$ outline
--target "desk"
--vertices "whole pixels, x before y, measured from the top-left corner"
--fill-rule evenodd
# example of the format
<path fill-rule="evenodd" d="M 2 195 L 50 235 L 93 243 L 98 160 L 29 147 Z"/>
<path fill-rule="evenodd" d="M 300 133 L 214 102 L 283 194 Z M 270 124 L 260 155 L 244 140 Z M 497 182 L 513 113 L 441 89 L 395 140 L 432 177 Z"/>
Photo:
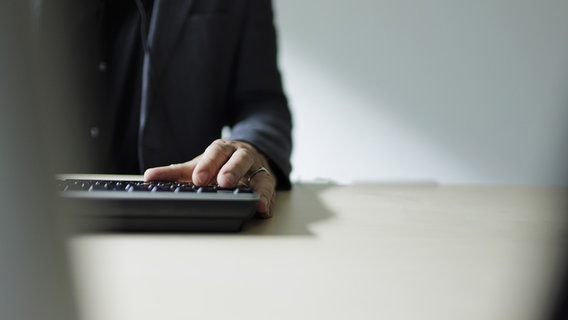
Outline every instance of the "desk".
<path fill-rule="evenodd" d="M 205 319 L 460 319 L 506 320 L 539 319 L 556 277 L 558 257 L 566 249 L 562 240 L 567 231 L 564 219 L 566 189 L 556 188 L 444 186 L 427 185 L 405 186 L 372 184 L 345 186 L 330 184 L 298 183 L 292 191 L 279 193 L 274 219 L 250 221 L 241 234 L 173 234 L 155 235 L 97 234 L 75 236 L 69 244 L 77 279 L 77 291 L 84 318 L 88 320 Z"/>

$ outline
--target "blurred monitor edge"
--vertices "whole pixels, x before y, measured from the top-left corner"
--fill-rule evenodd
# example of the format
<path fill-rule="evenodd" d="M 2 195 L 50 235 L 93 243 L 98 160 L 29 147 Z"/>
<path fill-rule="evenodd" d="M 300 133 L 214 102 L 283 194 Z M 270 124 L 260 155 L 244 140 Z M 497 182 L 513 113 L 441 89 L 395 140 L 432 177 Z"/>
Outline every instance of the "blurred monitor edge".
<path fill-rule="evenodd" d="M 49 143 L 52 137 L 47 135 L 42 117 L 44 112 L 40 112 L 34 49 L 30 3 L 26 1 L 7 0 L 0 2 L 0 192 L 0 284 L 0 319 L 33 319 L 56 320 L 78 319 L 69 264 L 65 244 L 66 239 L 62 222 L 57 215 L 56 204 L 51 184 L 53 159 L 47 156 L 53 148 Z"/>

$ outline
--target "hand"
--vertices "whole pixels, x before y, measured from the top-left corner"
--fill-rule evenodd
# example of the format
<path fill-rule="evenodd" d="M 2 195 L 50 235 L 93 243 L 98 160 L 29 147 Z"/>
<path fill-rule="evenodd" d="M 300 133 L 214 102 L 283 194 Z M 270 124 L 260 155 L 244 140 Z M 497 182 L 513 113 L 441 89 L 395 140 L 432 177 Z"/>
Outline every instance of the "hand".
<path fill-rule="evenodd" d="M 270 172 L 270 167 L 266 158 L 254 147 L 250 143 L 220 139 L 213 142 L 202 154 L 190 161 L 183 163 L 160 167 L 150 168 L 144 174 L 144 180 L 149 181 L 183 181 L 192 182 L 197 185 L 207 185 L 216 183 L 221 187 L 232 188 L 245 183 L 261 196 L 257 209 L 257 216 L 264 218 L 271 217 L 276 185 L 276 178 Z M 263 167 L 269 171 L 257 171 Z"/>

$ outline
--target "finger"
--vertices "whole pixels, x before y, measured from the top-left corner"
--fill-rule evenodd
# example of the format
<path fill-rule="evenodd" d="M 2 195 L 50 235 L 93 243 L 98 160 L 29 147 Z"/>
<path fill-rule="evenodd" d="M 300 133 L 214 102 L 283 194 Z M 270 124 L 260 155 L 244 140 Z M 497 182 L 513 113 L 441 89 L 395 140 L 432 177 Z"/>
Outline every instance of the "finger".
<path fill-rule="evenodd" d="M 272 215 L 272 209 L 275 192 L 276 180 L 272 175 L 266 172 L 260 172 L 252 177 L 250 183 L 250 187 L 256 192 L 260 195 L 260 200 L 257 207 L 257 215 L 262 218 L 270 218 Z"/>
<path fill-rule="evenodd" d="M 210 184 L 221 168 L 231 156 L 236 149 L 236 147 L 223 140 L 216 140 L 208 147 L 206 149 L 202 155 L 200 160 L 193 171 L 192 180 L 196 185 L 205 185 Z"/>
<path fill-rule="evenodd" d="M 255 158 L 252 151 L 248 149 L 242 148 L 238 148 L 231 156 L 227 162 L 223 165 L 219 172 L 217 176 L 217 183 L 222 187 L 234 187 L 237 183 L 240 180 L 250 171 L 253 166 L 255 162 Z"/>
<path fill-rule="evenodd" d="M 191 181 L 192 175 L 200 157 L 197 157 L 190 161 L 183 163 L 178 164 L 174 164 L 167 166 L 157 167 L 151 168 L 146 170 L 144 174 L 144 180 L 147 181 Z"/>

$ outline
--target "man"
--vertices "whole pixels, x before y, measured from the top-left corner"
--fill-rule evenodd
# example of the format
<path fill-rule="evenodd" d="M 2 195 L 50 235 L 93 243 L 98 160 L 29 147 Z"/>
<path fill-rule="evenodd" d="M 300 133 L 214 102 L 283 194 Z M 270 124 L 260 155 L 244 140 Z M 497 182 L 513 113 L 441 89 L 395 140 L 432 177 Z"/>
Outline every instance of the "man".
<path fill-rule="evenodd" d="M 257 210 L 260 217 L 270 217 L 275 190 L 290 188 L 291 119 L 276 62 L 276 42 L 271 1 L 267 0 L 95 0 L 87 1 L 57 0 L 44 0 L 42 26 L 49 43 L 56 41 L 56 31 L 50 29 L 50 18 L 66 7 L 71 33 L 67 48 L 74 54 L 66 60 L 73 70 L 82 94 L 75 104 L 85 108 L 77 139 L 92 150 L 98 166 L 96 170 L 112 173 L 144 173 L 145 180 L 168 180 L 191 181 L 198 185 L 217 183 L 222 187 L 233 187 L 241 183 L 247 183 L 262 196 Z M 219 139 L 223 127 L 230 127 L 230 135 L 224 139 Z"/>

